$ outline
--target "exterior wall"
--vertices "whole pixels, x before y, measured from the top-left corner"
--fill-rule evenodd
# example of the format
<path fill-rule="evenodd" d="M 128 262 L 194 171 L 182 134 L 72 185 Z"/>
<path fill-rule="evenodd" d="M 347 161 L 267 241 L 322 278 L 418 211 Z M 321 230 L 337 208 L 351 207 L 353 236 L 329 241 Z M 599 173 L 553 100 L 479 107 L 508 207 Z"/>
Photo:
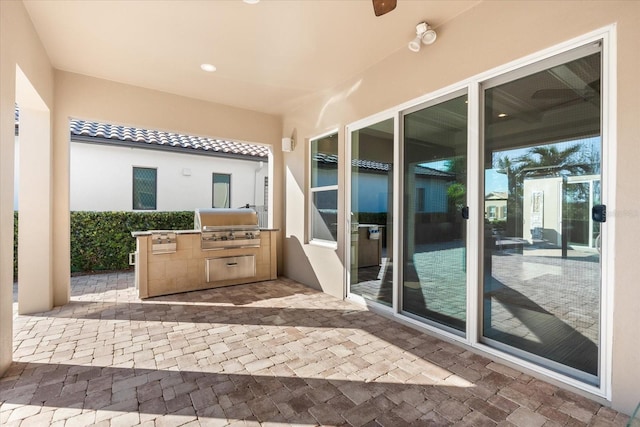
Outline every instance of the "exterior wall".
<path fill-rule="evenodd" d="M 640 129 L 640 94 L 637 82 L 640 65 L 640 3 L 623 1 L 557 2 L 538 2 L 534 1 L 504 2 L 486 1 L 438 27 L 438 41 L 416 54 L 403 47 L 377 64 L 332 90 L 323 93 L 303 107 L 289 112 L 284 116 L 283 135 L 295 131 L 298 147 L 295 151 L 284 155 L 285 233 L 284 243 L 285 275 L 339 297 L 344 295 L 345 235 L 345 198 L 339 200 L 338 224 L 340 237 L 337 250 L 307 243 L 307 212 L 309 139 L 328 131 L 339 128 L 339 187 L 344 195 L 346 156 L 344 126 L 515 60 L 611 24 L 616 24 L 617 38 L 617 104 L 612 106 L 617 112 L 617 163 L 613 178 L 617 184 L 615 206 L 610 206 L 609 227 L 615 227 L 615 247 L 611 248 L 615 255 L 613 286 L 613 305 L 612 406 L 630 413 L 639 399 L 637 386 L 640 382 L 640 353 L 638 349 L 637 326 L 640 322 L 640 311 L 636 309 L 640 297 L 635 256 L 640 225 L 640 189 L 637 185 L 637 161 L 640 157 L 640 144 L 636 144 Z"/>
<path fill-rule="evenodd" d="M 418 206 L 418 200 L 417 195 L 414 194 L 416 205 L 416 212 L 435 213 L 446 213 L 449 211 L 447 191 L 452 181 L 446 181 L 446 180 L 422 177 L 418 175 L 415 178 L 415 189 L 421 189 L 424 193 L 424 206 Z"/>
<path fill-rule="evenodd" d="M 357 200 L 353 206 L 360 212 L 375 213 L 387 212 L 387 207 L 388 178 L 387 174 L 375 173 L 368 173 L 361 170 L 357 173 L 357 180 L 359 191 L 357 195 Z M 352 175 L 353 179 L 356 175 Z"/>
<path fill-rule="evenodd" d="M 15 1 L 1 1 L 0 6 L 0 373 L 4 372 L 12 361 L 13 315 L 12 303 L 13 265 L 12 259 L 13 237 L 14 158 L 14 110 L 17 88 L 16 84 L 17 76 L 16 65 L 20 68 L 29 81 L 35 92 L 49 110 L 53 104 L 54 74 L 46 53 L 21 2 Z M 51 233 L 50 224 L 45 223 L 47 228 L 42 236 L 43 242 L 50 242 Z M 49 193 L 40 201 L 46 211 L 50 206 Z M 49 129 L 43 129 L 48 135 Z M 43 286 L 49 286 L 48 280 Z"/>
<path fill-rule="evenodd" d="M 263 206 L 264 202 L 264 179 L 269 166 L 264 162 L 260 162 L 200 155 L 194 155 L 155 150 L 72 142 L 70 146 L 70 210 L 103 211 L 132 211 L 132 170 L 133 166 L 157 168 L 157 211 L 176 211 L 212 207 L 212 173 L 231 174 L 231 207 L 239 207 L 247 204 Z"/>
<path fill-rule="evenodd" d="M 70 278 L 69 257 L 70 163 L 69 118 L 75 118 L 178 133 L 269 145 L 274 148 L 268 167 L 273 169 L 274 182 L 269 185 L 276 190 L 270 198 L 273 202 L 273 228 L 281 228 L 283 199 L 280 191 L 282 179 L 281 117 L 220 105 L 161 92 L 56 70 L 55 75 L 54 138 L 53 178 L 54 208 L 53 222 L 54 228 L 54 300 L 56 305 L 63 304 L 69 300 L 69 286 Z M 278 241 L 278 251 L 282 247 Z"/>

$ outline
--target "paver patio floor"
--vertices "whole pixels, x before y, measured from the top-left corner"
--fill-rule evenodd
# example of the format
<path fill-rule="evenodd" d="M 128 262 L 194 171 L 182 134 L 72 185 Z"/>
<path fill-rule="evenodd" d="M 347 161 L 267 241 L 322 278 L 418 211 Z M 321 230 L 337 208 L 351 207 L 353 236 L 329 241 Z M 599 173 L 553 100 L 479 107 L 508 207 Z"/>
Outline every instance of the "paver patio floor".
<path fill-rule="evenodd" d="M 565 425 L 624 426 L 629 418 L 609 408 L 468 351 L 463 348 L 409 328 L 346 301 L 342 301 L 287 279 L 141 300 L 136 297 L 132 272 L 73 277 L 71 303 L 44 313 L 14 317 L 14 362 L 0 381 L 0 426 L 134 426 L 263 425 L 267 426 L 310 425 L 352 426 L 457 425 L 480 426 L 552 426 Z"/>

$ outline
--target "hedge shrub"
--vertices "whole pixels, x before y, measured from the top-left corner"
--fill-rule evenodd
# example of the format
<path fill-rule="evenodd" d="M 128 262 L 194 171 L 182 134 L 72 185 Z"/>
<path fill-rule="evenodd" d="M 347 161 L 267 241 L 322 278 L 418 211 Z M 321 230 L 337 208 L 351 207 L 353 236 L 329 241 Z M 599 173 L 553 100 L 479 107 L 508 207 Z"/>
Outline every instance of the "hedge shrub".
<path fill-rule="evenodd" d="M 356 214 L 356 220 L 361 224 L 370 224 L 387 225 L 387 213 L 385 212 L 376 213 L 368 212 L 360 212 Z"/>
<path fill-rule="evenodd" d="M 128 254 L 135 251 L 135 240 L 131 235 L 131 231 L 158 230 L 170 230 L 193 229 L 193 211 L 173 212 L 89 212 L 77 211 L 71 213 L 71 272 L 83 272 L 99 270 L 116 270 L 129 268 L 128 259 Z"/>
<path fill-rule="evenodd" d="M 128 254 L 135 251 L 135 239 L 131 235 L 131 231 L 160 230 L 170 230 L 193 229 L 194 211 L 168 212 L 98 212 L 72 211 L 70 215 L 70 222 L 71 272 L 88 272 L 102 270 L 120 270 L 129 268 L 128 259 Z M 17 211 L 15 215 L 14 240 L 14 275 L 17 275 Z"/>

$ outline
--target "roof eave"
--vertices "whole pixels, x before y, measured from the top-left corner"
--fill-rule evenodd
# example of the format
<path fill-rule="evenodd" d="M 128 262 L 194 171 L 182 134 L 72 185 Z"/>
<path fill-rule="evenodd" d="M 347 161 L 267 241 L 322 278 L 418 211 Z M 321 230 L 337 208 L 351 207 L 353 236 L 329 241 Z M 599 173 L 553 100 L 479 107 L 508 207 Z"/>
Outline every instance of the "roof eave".
<path fill-rule="evenodd" d="M 230 158 L 234 159 L 258 162 L 268 162 L 268 156 L 256 156 L 244 154 L 231 153 L 216 151 L 202 150 L 191 148 L 180 147 L 165 145 L 152 144 L 98 137 L 71 134 L 71 141 L 75 142 L 106 146 L 104 145 L 132 148 L 144 149 L 160 151 L 165 151 L 190 155 L 197 155 L 222 158 Z"/>

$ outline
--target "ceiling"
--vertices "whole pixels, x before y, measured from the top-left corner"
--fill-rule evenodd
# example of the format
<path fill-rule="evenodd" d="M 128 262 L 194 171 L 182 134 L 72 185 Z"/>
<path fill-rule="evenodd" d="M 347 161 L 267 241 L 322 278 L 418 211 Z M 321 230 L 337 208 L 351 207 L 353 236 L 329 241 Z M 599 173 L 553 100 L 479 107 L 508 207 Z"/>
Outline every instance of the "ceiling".
<path fill-rule="evenodd" d="M 415 25 L 424 19 L 436 29 L 474 5 L 479 1 L 399 0 L 396 9 L 382 17 L 375 17 L 371 0 L 263 0 L 256 4 L 247 4 L 241 0 L 191 1 L 161 1 L 151 0 L 129 1 L 23 0 L 28 12 L 53 65 L 57 69 L 223 104 L 279 115 L 301 104 L 312 94 L 335 86 L 372 66 L 400 49 L 407 49 L 407 44 L 415 35 Z M 201 63 L 210 63 L 218 68 L 213 74 L 200 70 Z"/>

